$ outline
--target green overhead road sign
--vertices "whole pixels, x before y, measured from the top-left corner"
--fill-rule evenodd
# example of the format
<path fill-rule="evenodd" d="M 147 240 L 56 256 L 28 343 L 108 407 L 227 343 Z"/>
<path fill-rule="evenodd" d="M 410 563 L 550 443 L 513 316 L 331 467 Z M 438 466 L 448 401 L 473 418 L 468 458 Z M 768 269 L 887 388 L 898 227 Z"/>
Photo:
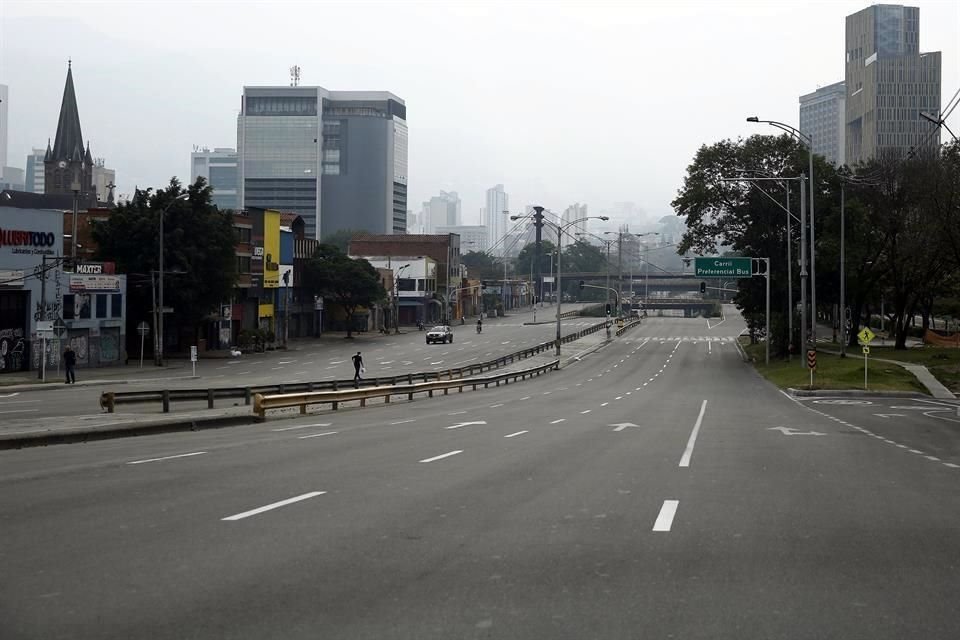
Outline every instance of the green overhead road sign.
<path fill-rule="evenodd" d="M 713 257 L 707 257 L 701 258 L 695 258 L 695 277 L 722 278 L 726 277 L 735 278 L 748 278 L 753 275 L 752 264 L 752 258 L 746 257 L 727 258 Z"/>

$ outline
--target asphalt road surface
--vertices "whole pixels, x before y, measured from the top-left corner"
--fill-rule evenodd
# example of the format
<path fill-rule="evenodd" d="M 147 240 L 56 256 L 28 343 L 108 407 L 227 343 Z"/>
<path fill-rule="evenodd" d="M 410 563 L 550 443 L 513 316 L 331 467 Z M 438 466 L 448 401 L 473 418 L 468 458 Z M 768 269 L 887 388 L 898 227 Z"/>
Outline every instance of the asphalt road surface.
<path fill-rule="evenodd" d="M 897 435 L 879 431 L 856 406 L 794 401 L 766 383 L 741 361 L 732 340 L 744 326 L 733 314 L 717 326 L 699 319 L 655 319 L 562 371 L 507 387 L 233 428 L 0 452 L 0 638 L 510 638 L 758 638 L 957 638 L 960 546 L 959 468 L 956 430 L 948 425 L 933 435 L 917 435 L 933 417 L 884 405 L 871 413 L 901 413 Z"/>
<path fill-rule="evenodd" d="M 11 395 L 0 388 L 0 419 L 19 420 L 67 415 L 75 420 L 100 415 L 99 398 L 106 390 L 131 391 L 143 389 L 224 387 L 350 379 L 355 375 L 351 358 L 358 350 L 362 353 L 367 377 L 396 375 L 401 373 L 443 370 L 491 360 L 499 356 L 552 340 L 556 333 L 556 324 L 524 324 L 535 319 L 531 311 L 520 311 L 503 318 L 485 320 L 482 333 L 477 335 L 474 324 L 453 326 L 454 343 L 426 345 L 424 332 L 406 329 L 399 335 L 366 335 L 356 340 L 296 341 L 292 350 L 243 355 L 239 358 L 200 360 L 198 371 L 199 379 L 189 379 L 190 369 L 178 368 L 167 378 L 131 376 L 126 384 L 74 387 L 21 392 Z M 585 318 L 564 319 L 562 326 L 563 335 L 600 323 L 602 318 Z M 126 413 L 160 413 L 160 404 L 126 405 L 119 410 Z M 536 321 L 544 321 L 554 317 L 556 307 L 549 306 L 537 311 Z M 204 408 L 206 403 L 173 403 L 172 411 Z M 97 369 L 80 370 L 81 378 L 97 378 Z M 562 310 L 578 309 L 580 304 L 564 304 Z"/>

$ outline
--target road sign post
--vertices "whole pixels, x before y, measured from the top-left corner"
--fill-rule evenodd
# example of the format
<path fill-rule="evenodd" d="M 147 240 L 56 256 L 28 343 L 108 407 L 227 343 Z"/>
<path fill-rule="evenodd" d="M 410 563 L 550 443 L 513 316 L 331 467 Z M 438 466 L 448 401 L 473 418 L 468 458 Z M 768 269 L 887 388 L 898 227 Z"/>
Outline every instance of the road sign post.
<path fill-rule="evenodd" d="M 869 344 L 876 338 L 876 334 L 868 327 L 864 327 L 857 335 L 858 338 L 862 347 L 864 359 L 864 389 L 868 390 L 868 360 L 870 351 Z"/>
<path fill-rule="evenodd" d="M 812 348 L 807 350 L 807 366 L 809 370 L 810 374 L 810 381 L 809 386 L 811 390 L 813 388 L 814 380 L 814 373 L 816 369 L 817 365 L 817 352 L 815 348 Z"/>
<path fill-rule="evenodd" d="M 696 257 L 695 262 L 695 277 L 702 278 L 749 278 L 760 275 L 766 279 L 765 287 L 766 291 L 765 332 L 765 364 L 769 367 L 770 335 L 770 258 L 734 257 Z M 705 293 L 707 287 L 705 281 L 701 286 L 701 292 Z"/>
<path fill-rule="evenodd" d="M 140 347 L 140 368 L 142 369 L 143 366 L 144 354 L 145 337 L 149 334 L 149 325 L 145 321 L 141 321 L 137 327 L 138 335 L 139 333 L 141 340 Z"/>
<path fill-rule="evenodd" d="M 46 363 L 47 355 L 47 336 L 54 332 L 54 321 L 36 321 L 36 330 L 42 337 L 41 372 L 40 377 L 42 382 L 45 382 Z"/>
<path fill-rule="evenodd" d="M 198 349 L 196 345 L 192 345 L 191 348 L 191 353 L 192 373 L 193 377 L 196 377 L 196 365 L 198 358 Z"/>

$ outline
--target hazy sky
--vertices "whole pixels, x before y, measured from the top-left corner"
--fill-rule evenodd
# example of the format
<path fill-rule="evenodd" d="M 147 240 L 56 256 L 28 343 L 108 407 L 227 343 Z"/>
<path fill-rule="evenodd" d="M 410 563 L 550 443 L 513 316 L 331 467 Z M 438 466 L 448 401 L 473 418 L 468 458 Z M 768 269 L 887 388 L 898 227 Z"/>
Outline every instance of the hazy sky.
<path fill-rule="evenodd" d="M 504 182 L 514 210 L 535 202 L 558 212 L 572 202 L 587 202 L 593 213 L 618 201 L 634 201 L 653 219 L 672 213 L 669 206 L 699 145 L 765 130 L 743 122 L 751 114 L 798 124 L 798 95 L 843 79 L 845 16 L 869 5 L 858 1 L 804 2 L 467 2 L 252 2 L 190 1 L 63 2 L 0 0 L 0 83 L 9 85 L 9 164 L 22 167 L 31 147 L 43 147 L 55 131 L 68 59 L 72 58 L 82 125 L 94 153 L 116 169 L 120 193 L 165 183 L 173 174 L 187 179 L 192 145 L 236 147 L 236 117 L 243 85 L 285 85 L 292 65 L 302 67 L 302 85 L 320 85 L 332 90 L 389 90 L 406 100 L 410 133 L 410 210 L 441 189 L 461 193 L 465 223 L 477 223 L 486 187 Z M 921 7 L 921 49 L 943 51 L 943 103 L 960 87 L 960 0 L 926 0 L 909 4 Z"/>

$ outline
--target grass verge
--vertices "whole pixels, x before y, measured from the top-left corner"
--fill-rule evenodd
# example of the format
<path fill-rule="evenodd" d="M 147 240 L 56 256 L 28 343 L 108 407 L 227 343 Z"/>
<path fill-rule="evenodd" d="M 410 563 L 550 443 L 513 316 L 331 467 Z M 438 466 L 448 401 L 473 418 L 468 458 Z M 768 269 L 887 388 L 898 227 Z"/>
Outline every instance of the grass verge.
<path fill-rule="evenodd" d="M 819 351 L 817 357 L 817 368 L 812 389 L 830 390 L 851 389 L 864 390 L 864 379 L 863 358 L 850 355 L 845 358 Z M 792 362 L 772 358 L 769 366 L 764 364 L 764 344 L 743 344 L 744 349 L 759 373 L 780 388 L 809 389 L 809 372 L 796 357 Z M 928 393 L 925 387 L 909 372 L 895 364 L 871 361 L 868 366 L 868 389 L 888 391 L 917 391 L 923 393 Z"/>

